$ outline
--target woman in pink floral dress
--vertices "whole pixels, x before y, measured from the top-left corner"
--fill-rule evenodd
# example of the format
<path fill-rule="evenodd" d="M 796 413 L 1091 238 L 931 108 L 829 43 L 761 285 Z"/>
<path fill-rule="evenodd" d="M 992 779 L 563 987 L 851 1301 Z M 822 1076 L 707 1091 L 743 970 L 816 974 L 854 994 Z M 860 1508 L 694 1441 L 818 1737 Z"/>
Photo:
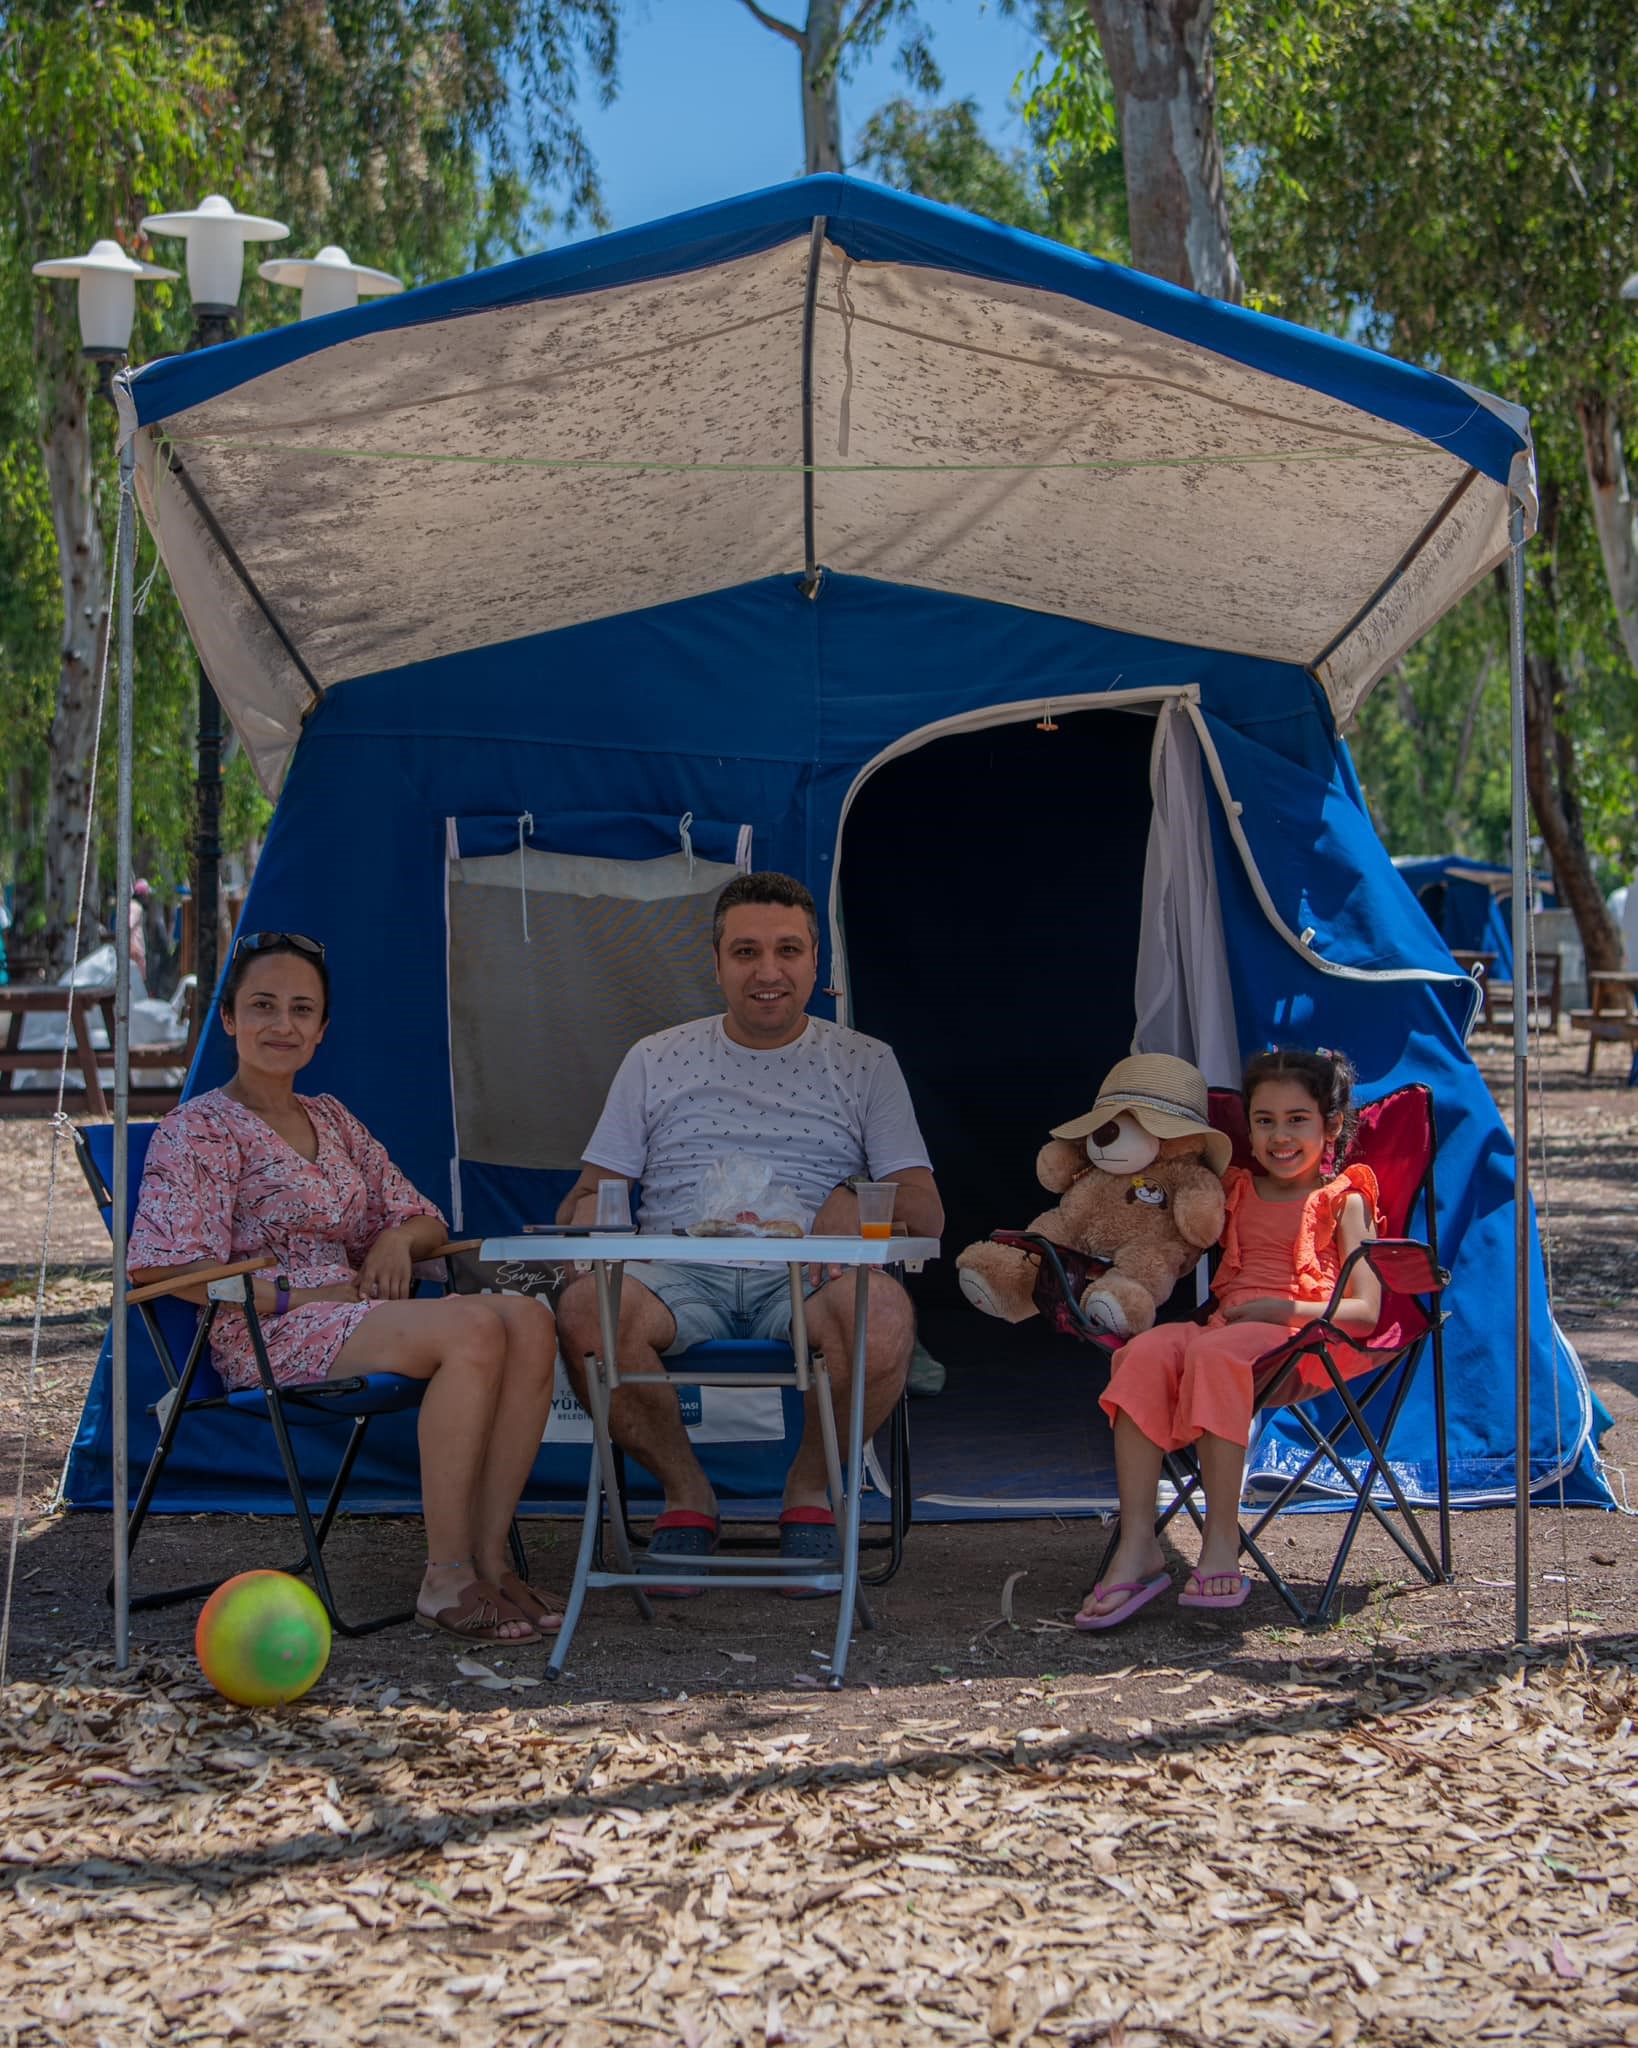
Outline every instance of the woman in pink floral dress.
<path fill-rule="evenodd" d="M 272 1372 L 284 1384 L 373 1369 L 429 1380 L 419 1418 L 423 1506 L 430 1555 L 416 1608 L 425 1620 L 470 1640 L 507 1641 L 550 1633 L 562 1616 L 508 1568 L 507 1541 L 511 1520 L 542 1436 L 553 1392 L 556 1339 L 552 1313 L 537 1299 L 508 1296 L 411 1299 L 413 1265 L 446 1240 L 443 1217 L 392 1164 L 384 1149 L 333 1096 L 297 1096 L 294 1077 L 313 1057 L 328 1023 L 329 981 L 321 945 L 296 934 L 257 934 L 237 945 L 222 994 L 222 1020 L 238 1051 L 237 1072 L 224 1087 L 195 1097 L 165 1117 L 151 1140 L 129 1246 L 129 1272 L 135 1284 L 271 1252 L 278 1272 L 255 1279 L 255 1298 Z M 224 1307 L 213 1326 L 212 1359 L 228 1387 L 254 1386 L 257 1370 L 245 1314 Z"/>

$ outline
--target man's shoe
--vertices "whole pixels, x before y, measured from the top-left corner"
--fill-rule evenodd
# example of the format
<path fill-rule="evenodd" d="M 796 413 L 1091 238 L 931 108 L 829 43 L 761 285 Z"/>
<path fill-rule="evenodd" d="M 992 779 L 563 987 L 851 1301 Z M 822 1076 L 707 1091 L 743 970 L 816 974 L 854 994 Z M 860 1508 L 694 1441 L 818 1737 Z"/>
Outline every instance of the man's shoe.
<path fill-rule="evenodd" d="M 934 1358 L 918 1340 L 914 1347 L 909 1367 L 907 1384 L 909 1393 L 916 1397 L 934 1396 L 942 1392 L 946 1382 L 946 1369 L 943 1363 Z"/>

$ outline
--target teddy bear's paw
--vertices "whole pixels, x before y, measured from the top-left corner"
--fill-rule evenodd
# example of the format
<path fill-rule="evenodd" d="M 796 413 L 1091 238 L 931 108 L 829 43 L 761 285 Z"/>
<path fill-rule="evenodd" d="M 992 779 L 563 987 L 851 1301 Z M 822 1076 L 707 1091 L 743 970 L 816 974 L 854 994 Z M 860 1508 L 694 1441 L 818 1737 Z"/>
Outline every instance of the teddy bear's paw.
<path fill-rule="evenodd" d="M 959 1285 L 964 1296 L 972 1305 L 986 1314 L 1009 1322 L 1023 1319 L 1004 1307 L 982 1274 L 971 1269 L 964 1268 L 959 1271 Z"/>
<path fill-rule="evenodd" d="M 1092 1287 L 1087 1290 L 1081 1300 L 1080 1307 L 1087 1320 L 1104 1333 L 1124 1339 L 1132 1335 L 1127 1318 L 1119 1302 L 1108 1292 Z"/>

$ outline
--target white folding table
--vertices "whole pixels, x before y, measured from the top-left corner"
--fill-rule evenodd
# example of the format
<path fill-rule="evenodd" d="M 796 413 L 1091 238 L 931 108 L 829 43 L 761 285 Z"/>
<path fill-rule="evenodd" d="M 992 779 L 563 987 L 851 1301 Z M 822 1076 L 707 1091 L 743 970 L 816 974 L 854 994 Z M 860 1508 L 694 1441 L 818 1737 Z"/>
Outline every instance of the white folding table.
<path fill-rule="evenodd" d="M 918 1264 L 939 1255 L 936 1239 L 837 1237 L 773 1238 L 646 1235 L 589 1230 L 570 1234 L 506 1236 L 483 1240 L 481 1258 L 535 1266 L 590 1265 L 597 1288 L 601 1355 L 587 1357 L 587 1394 L 595 1439 L 581 1539 L 564 1619 L 548 1665 L 549 1676 L 561 1675 L 587 1591 L 608 1588 L 631 1590 L 644 1619 L 652 1618 L 644 1586 L 797 1588 L 838 1595 L 837 1632 L 829 1671 L 832 1686 L 842 1685 L 856 1608 L 866 1627 L 873 1625 L 859 1586 L 860 1511 L 865 1447 L 863 1425 L 870 1269 L 905 1263 Z M 618 1458 L 609 1425 L 610 1400 L 619 1386 L 773 1386 L 815 1391 L 840 1554 L 833 1566 L 721 1553 L 696 1558 L 634 1557 L 623 1513 Z M 616 1346 L 622 1279 L 627 1262 L 785 1266 L 792 1299 L 791 1366 L 783 1371 L 731 1372 L 689 1369 L 686 1354 L 662 1374 L 622 1372 Z M 855 1308 L 846 1469 L 842 1468 L 828 1369 L 809 1349 L 803 1278 L 808 1266 L 851 1268 L 855 1274 Z M 606 1506 L 611 1569 L 596 1563 L 597 1540 Z"/>

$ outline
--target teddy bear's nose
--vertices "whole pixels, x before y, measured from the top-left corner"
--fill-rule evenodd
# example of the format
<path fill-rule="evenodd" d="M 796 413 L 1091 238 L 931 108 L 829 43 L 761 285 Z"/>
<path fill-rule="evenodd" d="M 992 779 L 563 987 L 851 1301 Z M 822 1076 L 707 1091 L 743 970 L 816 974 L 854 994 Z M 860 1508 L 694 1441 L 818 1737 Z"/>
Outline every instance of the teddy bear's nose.
<path fill-rule="evenodd" d="M 1090 1144 L 1101 1150 L 1110 1147 L 1117 1141 L 1120 1134 L 1119 1120 L 1111 1120 L 1096 1128 L 1090 1135 Z"/>

